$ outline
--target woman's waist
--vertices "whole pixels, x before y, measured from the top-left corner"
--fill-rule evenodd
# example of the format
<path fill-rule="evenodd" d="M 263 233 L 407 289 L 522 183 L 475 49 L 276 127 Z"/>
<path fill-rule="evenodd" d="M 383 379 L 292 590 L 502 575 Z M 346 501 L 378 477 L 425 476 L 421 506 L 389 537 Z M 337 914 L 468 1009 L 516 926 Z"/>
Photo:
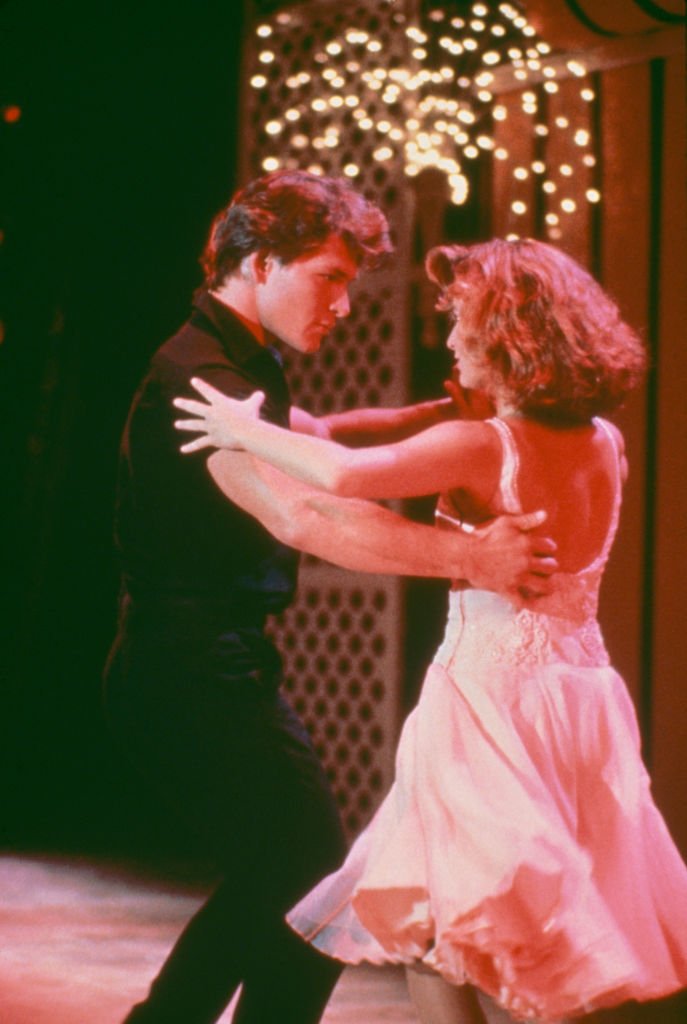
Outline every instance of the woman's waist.
<path fill-rule="evenodd" d="M 547 599 L 539 599 L 540 603 L 530 602 L 527 607 L 519 607 L 506 596 L 478 589 L 455 589 L 450 592 L 446 631 L 435 660 L 445 664 L 458 656 L 464 657 L 473 664 L 486 663 L 528 664 L 561 661 L 584 665 L 607 665 L 608 658 L 599 624 L 594 615 L 584 615 L 584 609 L 578 608 L 575 618 L 549 612 L 545 603 Z"/>

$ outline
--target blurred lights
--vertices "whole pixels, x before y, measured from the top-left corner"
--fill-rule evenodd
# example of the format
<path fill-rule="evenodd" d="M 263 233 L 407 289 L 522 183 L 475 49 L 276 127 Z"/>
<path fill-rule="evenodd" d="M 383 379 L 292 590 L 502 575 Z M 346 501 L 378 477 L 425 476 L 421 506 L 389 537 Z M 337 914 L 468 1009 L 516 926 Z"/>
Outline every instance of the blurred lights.
<path fill-rule="evenodd" d="M 436 167 L 446 174 L 454 204 L 464 203 L 469 193 L 469 182 L 461 170 L 461 160 L 473 161 L 488 153 L 501 162 L 511 159 L 508 150 L 497 142 L 498 125 L 508 120 L 508 106 L 494 97 L 495 74 L 510 73 L 514 84 L 521 83 L 520 106 L 522 113 L 538 121 L 531 127 L 533 138 L 546 139 L 551 130 L 542 120 L 546 112 L 542 94 L 554 95 L 559 89 L 558 76 L 584 79 L 588 71 L 579 61 L 567 60 L 565 67 L 548 62 L 551 46 L 538 38 L 519 7 L 507 2 L 497 4 L 473 3 L 468 16 L 450 18 L 440 6 L 426 13 L 426 31 L 399 11 L 391 19 L 402 26 L 408 42 L 408 67 L 374 58 L 388 47 L 372 33 L 351 26 L 310 56 L 315 76 L 303 69 L 286 77 L 283 83 L 292 95 L 272 108 L 262 127 L 267 136 L 279 137 L 284 157 L 266 156 L 261 164 L 266 170 L 301 164 L 308 147 L 334 160 L 334 166 L 309 165 L 314 174 L 330 173 L 338 166 L 346 177 L 358 178 L 363 168 L 346 156 L 338 163 L 333 151 L 341 146 L 348 122 L 359 132 L 374 133 L 372 156 L 376 163 L 403 160 L 404 173 L 412 177 L 425 167 Z M 551 122 L 559 131 L 569 133 L 574 147 L 588 150 L 554 169 L 563 179 L 575 174 L 572 163 L 577 160 L 585 176 L 595 164 L 590 131 L 570 124 L 569 118 L 560 114 Z M 258 39 L 257 61 L 265 66 L 275 63 L 281 27 L 296 23 L 298 17 L 283 11 L 270 22 L 260 23 L 254 31 Z M 552 195 L 558 188 L 544 157 L 512 170 L 514 181 L 522 183 L 535 176 L 526 187 Z M 255 73 L 248 81 L 256 91 L 268 87 L 267 74 Z M 529 205 L 518 196 L 510 206 L 515 216 L 523 216 Z M 579 94 L 586 103 L 595 100 L 595 92 L 584 82 Z M 597 189 L 583 186 L 587 202 L 599 202 L 601 197 Z M 560 201 L 560 209 L 569 214 L 579 205 L 571 197 Z M 549 235 L 558 222 L 557 214 L 546 214 Z M 429 67 L 430 51 L 433 61 L 438 49 L 444 63 Z M 268 38 L 273 49 L 260 48 Z"/>

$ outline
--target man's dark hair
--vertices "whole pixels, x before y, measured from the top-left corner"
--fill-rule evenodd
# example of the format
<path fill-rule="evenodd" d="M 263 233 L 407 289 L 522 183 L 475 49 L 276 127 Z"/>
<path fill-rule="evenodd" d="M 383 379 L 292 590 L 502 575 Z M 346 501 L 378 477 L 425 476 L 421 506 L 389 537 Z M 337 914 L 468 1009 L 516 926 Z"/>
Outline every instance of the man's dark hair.
<path fill-rule="evenodd" d="M 319 248 L 331 234 L 340 236 L 359 265 L 369 267 L 376 265 L 384 255 L 392 251 L 388 223 L 382 211 L 340 179 L 318 176 L 308 172 L 281 170 L 254 180 L 236 193 L 228 206 L 215 217 L 201 260 L 208 288 L 216 287 L 237 268 L 245 257 L 256 251 L 264 250 L 273 254 L 286 264 L 309 251 Z"/>

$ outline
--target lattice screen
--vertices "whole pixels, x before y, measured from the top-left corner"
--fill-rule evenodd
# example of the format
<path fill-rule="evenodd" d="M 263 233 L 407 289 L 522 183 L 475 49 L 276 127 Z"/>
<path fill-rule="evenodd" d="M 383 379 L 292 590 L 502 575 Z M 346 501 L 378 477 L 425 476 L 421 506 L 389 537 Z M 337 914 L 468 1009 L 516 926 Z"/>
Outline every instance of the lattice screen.
<path fill-rule="evenodd" d="M 309 730 L 333 784 L 346 829 L 353 836 L 366 822 L 391 782 L 400 715 L 403 582 L 392 578 L 348 573 L 307 557 L 302 565 L 297 602 L 272 628 L 285 660 L 287 692 Z M 249 28 L 244 78 L 247 83 L 257 75 L 265 80 L 262 87 L 246 86 L 243 107 L 245 145 L 243 180 L 266 172 L 276 150 L 281 166 L 311 168 L 340 177 L 353 166 L 359 170 L 351 184 L 381 205 L 392 223 L 399 255 L 408 247 L 408 191 L 401 186 L 401 168 L 373 162 L 369 136 L 360 130 L 351 106 L 328 107 L 326 132 L 318 125 L 317 116 L 290 121 L 286 115 L 296 79 L 299 103 L 318 103 L 323 70 L 333 74 L 352 54 L 327 52 L 326 47 L 352 25 L 381 39 L 389 56 L 402 55 L 405 39 L 398 33 L 392 6 L 377 3 L 339 4 L 319 2 L 295 5 L 270 19 L 269 51 L 275 56 L 269 65 L 259 62 L 260 38 Z M 282 350 L 294 402 L 317 415 L 362 405 L 400 405 L 407 399 L 407 282 L 398 271 L 409 263 L 401 258 L 392 269 L 366 275 L 352 291 L 352 312 L 325 341 L 319 354 L 305 357 Z M 264 128 L 272 122 L 282 125 L 277 139 Z M 325 141 L 315 150 L 311 145 L 314 137 Z"/>
<path fill-rule="evenodd" d="M 294 707 L 304 721 L 335 790 L 347 832 L 354 835 L 368 819 L 389 785 L 397 732 L 401 665 L 398 635 L 401 623 L 402 601 L 399 585 L 384 578 L 346 573 L 325 567 L 309 566 L 302 570 L 298 601 L 276 623 L 273 632 L 285 659 L 287 691 Z"/>

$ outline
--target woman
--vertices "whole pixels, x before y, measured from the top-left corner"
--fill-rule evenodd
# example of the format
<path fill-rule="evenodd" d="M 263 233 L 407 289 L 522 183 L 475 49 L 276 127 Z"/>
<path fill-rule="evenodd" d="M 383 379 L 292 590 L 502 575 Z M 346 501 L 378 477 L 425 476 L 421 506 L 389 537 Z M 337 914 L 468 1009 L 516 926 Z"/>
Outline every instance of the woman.
<path fill-rule="evenodd" d="M 501 513 L 544 507 L 561 568 L 550 595 L 516 606 L 506 597 L 453 584 L 445 637 L 426 675 L 419 702 L 402 729 L 393 788 L 339 871 L 323 880 L 289 915 L 290 924 L 323 952 L 347 962 L 407 963 L 411 992 L 424 1021 L 469 1024 L 505 1018 L 495 1003 L 518 1019 L 552 1021 L 632 999 L 654 999 L 687 985 L 687 871 L 652 800 L 640 753 L 635 713 L 622 681 L 610 665 L 596 618 L 599 587 L 617 525 L 626 466 L 620 432 L 598 416 L 615 408 L 641 377 L 645 357 L 640 343 L 598 284 L 565 254 L 539 241 L 493 241 L 468 247 L 432 249 L 426 267 L 454 321 L 447 345 L 455 354 L 461 386 L 486 393 L 497 415 L 485 421 L 446 421 L 400 443 L 352 451 L 318 438 L 294 435 L 257 419 L 261 396 L 235 403 L 198 380 L 194 385 L 210 404 L 177 399 L 195 418 L 176 425 L 203 435 L 183 447 L 240 446 L 298 478 L 339 494 L 384 499 L 439 492 L 437 521 L 472 525 Z"/>

